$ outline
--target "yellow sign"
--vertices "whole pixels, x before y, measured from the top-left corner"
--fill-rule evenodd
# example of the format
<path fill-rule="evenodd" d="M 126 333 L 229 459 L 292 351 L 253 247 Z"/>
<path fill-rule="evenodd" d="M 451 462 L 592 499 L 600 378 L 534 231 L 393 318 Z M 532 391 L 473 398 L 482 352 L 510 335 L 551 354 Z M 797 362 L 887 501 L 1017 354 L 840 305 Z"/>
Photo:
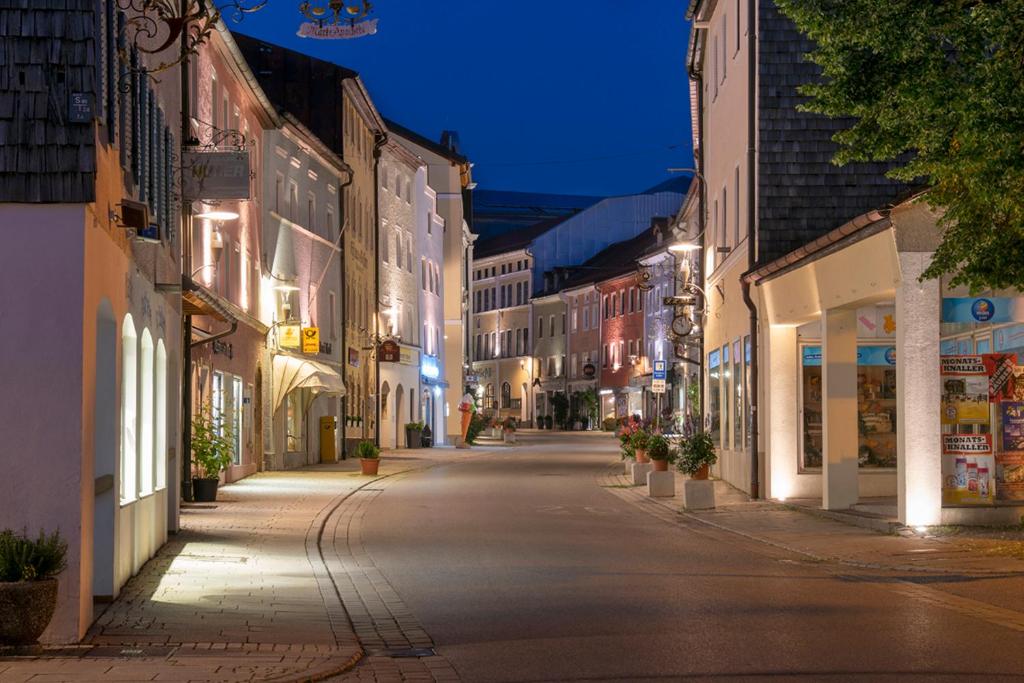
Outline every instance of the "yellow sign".
<path fill-rule="evenodd" d="M 301 347 L 301 343 L 302 331 L 300 325 L 281 325 L 279 335 L 279 343 L 280 347 L 297 349 Z"/>
<path fill-rule="evenodd" d="M 316 327 L 308 327 L 302 329 L 302 353 L 319 353 L 319 329 Z"/>

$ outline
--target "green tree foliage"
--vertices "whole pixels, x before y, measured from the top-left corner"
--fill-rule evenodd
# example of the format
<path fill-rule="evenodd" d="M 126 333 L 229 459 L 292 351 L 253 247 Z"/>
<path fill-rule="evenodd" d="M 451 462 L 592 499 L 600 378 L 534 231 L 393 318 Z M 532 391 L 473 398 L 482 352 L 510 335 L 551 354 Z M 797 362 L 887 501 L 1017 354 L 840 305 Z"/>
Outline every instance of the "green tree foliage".
<path fill-rule="evenodd" d="M 953 284 L 965 284 L 974 290 L 1024 286 L 1024 0 L 776 0 L 778 5 L 817 46 L 808 57 L 822 69 L 823 81 L 803 85 L 800 92 L 812 98 L 801 108 L 831 117 L 851 117 L 851 125 L 834 136 L 841 147 L 834 160 L 838 165 L 854 161 L 898 161 L 891 178 L 929 185 L 924 198 L 939 214 L 944 237 L 925 276 L 933 278 L 951 272 Z"/>

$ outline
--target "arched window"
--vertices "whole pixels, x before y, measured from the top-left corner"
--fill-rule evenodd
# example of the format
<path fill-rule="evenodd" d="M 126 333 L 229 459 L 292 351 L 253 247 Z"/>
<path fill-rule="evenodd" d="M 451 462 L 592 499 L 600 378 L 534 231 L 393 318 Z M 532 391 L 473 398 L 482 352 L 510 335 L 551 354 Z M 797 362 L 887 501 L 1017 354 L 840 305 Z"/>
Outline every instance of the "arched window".
<path fill-rule="evenodd" d="M 137 339 L 131 314 L 125 316 L 122 326 L 122 370 L 121 393 L 121 451 L 120 474 L 120 498 L 122 505 L 135 500 L 137 491 L 137 444 L 136 440 L 137 418 Z"/>
<path fill-rule="evenodd" d="M 151 332 L 146 327 L 142 334 L 140 348 L 140 361 L 138 373 L 138 418 L 139 422 L 138 433 L 139 438 L 138 451 L 138 491 L 140 496 L 145 496 L 151 493 L 153 489 L 154 459 L 154 411 L 153 370 L 154 350 Z"/>
<path fill-rule="evenodd" d="M 511 388 L 509 382 L 504 382 L 501 387 L 501 408 L 510 408 L 511 404 Z"/>
<path fill-rule="evenodd" d="M 157 343 L 154 371 L 154 419 L 155 479 L 154 490 L 161 490 L 166 488 L 167 450 L 167 395 L 166 372 L 167 356 L 165 346 L 161 339 Z"/>

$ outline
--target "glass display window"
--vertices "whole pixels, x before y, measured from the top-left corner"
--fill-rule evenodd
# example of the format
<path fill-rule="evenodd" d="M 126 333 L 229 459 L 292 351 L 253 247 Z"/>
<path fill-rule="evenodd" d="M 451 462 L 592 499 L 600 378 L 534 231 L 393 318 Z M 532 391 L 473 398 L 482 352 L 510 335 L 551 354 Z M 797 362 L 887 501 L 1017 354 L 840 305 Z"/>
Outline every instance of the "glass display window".
<path fill-rule="evenodd" d="M 857 376 L 858 463 L 860 468 L 895 468 L 897 459 L 897 440 L 896 361 L 895 346 L 858 345 Z M 822 467 L 823 449 L 823 387 L 821 346 L 801 346 L 802 443 L 801 469 L 816 469 Z"/>
<path fill-rule="evenodd" d="M 706 387 L 707 395 L 707 421 L 706 428 L 714 443 L 719 445 L 721 438 L 721 383 L 722 369 L 721 352 L 717 349 L 708 353 L 708 379 Z"/>
<path fill-rule="evenodd" d="M 732 419 L 731 409 L 733 389 L 733 375 L 731 361 L 730 346 L 727 344 L 722 347 L 722 404 L 721 415 L 722 429 L 721 439 L 722 449 L 726 450 L 731 448 L 731 437 L 730 423 Z"/>

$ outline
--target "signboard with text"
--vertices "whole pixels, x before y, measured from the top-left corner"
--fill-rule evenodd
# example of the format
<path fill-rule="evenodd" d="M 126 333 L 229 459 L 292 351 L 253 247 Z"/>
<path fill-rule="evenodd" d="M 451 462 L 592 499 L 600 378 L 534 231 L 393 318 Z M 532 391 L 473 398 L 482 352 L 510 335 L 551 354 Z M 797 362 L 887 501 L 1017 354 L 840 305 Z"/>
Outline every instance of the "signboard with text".
<path fill-rule="evenodd" d="M 320 352 L 319 331 L 318 327 L 307 327 L 302 329 L 302 353 L 315 354 Z"/>
<path fill-rule="evenodd" d="M 280 347 L 285 348 L 298 349 L 302 347 L 302 333 L 300 325 L 282 325 L 279 329 L 279 343 Z"/>
<path fill-rule="evenodd" d="M 185 198 L 195 200 L 250 200 L 250 160 L 248 152 L 218 152 L 182 152 L 182 190 Z"/>

